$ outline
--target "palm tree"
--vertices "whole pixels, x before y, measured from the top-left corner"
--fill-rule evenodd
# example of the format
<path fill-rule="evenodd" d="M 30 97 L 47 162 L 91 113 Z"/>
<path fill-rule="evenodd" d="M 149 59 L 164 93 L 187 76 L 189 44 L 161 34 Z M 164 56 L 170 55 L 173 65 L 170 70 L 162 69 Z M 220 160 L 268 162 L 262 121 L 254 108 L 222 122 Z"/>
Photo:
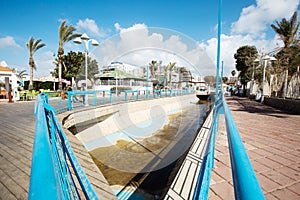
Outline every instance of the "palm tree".
<path fill-rule="evenodd" d="M 154 79 L 155 77 L 156 72 L 158 68 L 158 64 L 156 60 L 152 60 L 149 64 L 149 66 L 151 74 L 151 78 Z"/>
<path fill-rule="evenodd" d="M 167 81 L 168 69 L 168 65 L 164 65 L 166 66 L 163 66 L 164 70 L 164 87 L 168 86 L 167 85 Z"/>
<path fill-rule="evenodd" d="M 285 19 L 284 17 L 280 22 L 276 21 L 275 20 L 276 24 L 271 24 L 272 29 L 278 34 L 283 42 L 284 42 L 284 46 L 281 52 L 280 52 L 276 55 L 283 58 L 279 58 L 280 62 L 282 60 L 281 64 L 286 66 L 282 68 L 285 69 L 285 77 L 283 91 L 282 97 L 285 98 L 287 88 L 288 70 L 289 59 L 291 56 L 290 50 L 290 46 L 294 43 L 297 43 L 297 38 L 295 37 L 297 34 L 299 28 L 300 22 L 298 22 L 297 15 L 298 15 L 296 10 L 290 20 Z"/>
<path fill-rule="evenodd" d="M 63 45 L 67 42 L 74 39 L 74 38 L 79 37 L 82 35 L 78 33 L 72 33 L 77 29 L 71 25 L 66 25 L 67 20 L 63 20 L 59 28 L 59 39 L 58 58 L 58 69 L 59 89 L 62 90 L 62 79 L 61 75 L 62 67 L 62 61 L 64 54 L 64 50 Z"/>
<path fill-rule="evenodd" d="M 283 18 L 279 23 L 276 19 L 276 24 L 271 24 L 272 29 L 279 35 L 281 39 L 284 43 L 284 48 L 286 48 L 288 47 L 294 42 L 300 23 L 297 18 L 297 11 L 295 11 L 293 15 L 289 21 L 285 18 Z"/>
<path fill-rule="evenodd" d="M 39 49 L 45 46 L 45 44 L 44 43 L 40 43 L 41 41 L 41 39 L 39 39 L 35 41 L 34 38 L 35 37 L 31 37 L 26 45 L 29 51 L 30 56 L 29 58 L 30 74 L 30 79 L 29 88 L 27 89 L 32 90 L 33 88 L 33 70 L 36 70 L 36 66 L 33 57 L 34 53 Z"/>
<path fill-rule="evenodd" d="M 22 86 L 24 86 L 23 83 L 23 79 L 24 79 L 26 75 L 28 75 L 26 72 L 26 70 L 21 70 L 23 71 L 19 71 L 16 75 L 18 79 L 22 82 Z"/>
<path fill-rule="evenodd" d="M 168 66 L 169 74 L 169 88 L 171 89 L 172 74 L 172 72 L 176 64 L 176 62 L 171 63 L 171 61 Z"/>
<path fill-rule="evenodd" d="M 16 74 L 17 78 L 21 79 L 21 81 L 24 77 L 25 79 L 25 76 L 29 74 L 26 73 L 26 70 L 23 70 L 21 71 Z"/>

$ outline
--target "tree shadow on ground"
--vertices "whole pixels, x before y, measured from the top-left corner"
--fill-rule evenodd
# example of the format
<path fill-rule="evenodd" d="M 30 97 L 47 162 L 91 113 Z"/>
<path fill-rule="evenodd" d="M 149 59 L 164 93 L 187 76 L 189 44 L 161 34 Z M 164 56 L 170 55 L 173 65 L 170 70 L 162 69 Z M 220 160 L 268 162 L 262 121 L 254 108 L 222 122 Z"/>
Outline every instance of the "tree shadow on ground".
<path fill-rule="evenodd" d="M 233 96 L 235 97 L 228 97 L 226 100 L 227 104 L 233 108 L 232 110 L 235 111 L 245 111 L 251 113 L 255 113 L 261 115 L 266 115 L 278 118 L 287 118 L 290 116 L 288 115 L 293 115 L 293 113 L 286 111 L 280 110 L 264 104 L 251 100 L 247 98 L 241 97 L 237 97 Z M 236 102 L 240 103 L 237 106 Z"/>

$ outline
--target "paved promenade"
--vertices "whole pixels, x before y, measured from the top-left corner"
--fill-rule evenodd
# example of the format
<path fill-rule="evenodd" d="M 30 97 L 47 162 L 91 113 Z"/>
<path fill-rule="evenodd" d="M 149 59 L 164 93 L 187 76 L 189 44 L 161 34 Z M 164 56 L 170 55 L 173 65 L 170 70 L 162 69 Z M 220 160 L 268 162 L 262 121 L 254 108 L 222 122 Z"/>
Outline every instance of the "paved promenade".
<path fill-rule="evenodd" d="M 36 120 L 34 116 L 34 101 L 30 101 L 26 102 L 18 102 L 16 103 L 0 102 L 0 200 L 13 200 L 17 199 L 24 200 L 28 199 L 28 193 L 30 180 L 31 164 L 33 141 L 34 141 L 35 125 Z M 73 135 L 69 135 L 67 133 L 69 141 L 78 159 L 100 199 L 116 199 L 103 175 L 99 171 L 82 145 Z"/>
<path fill-rule="evenodd" d="M 235 97 L 228 97 L 227 102 L 244 144 L 265 196 L 267 200 L 295 200 L 300 199 L 300 115 L 292 115 L 248 99 Z M 219 126 L 219 131 L 216 142 L 215 161 L 215 167 L 213 171 L 212 176 L 209 198 L 214 200 L 223 199 L 234 199 L 234 195 L 232 183 L 227 137 L 225 127 L 224 116 L 221 115 Z"/>
<path fill-rule="evenodd" d="M 34 110 L 34 101 L 29 102 L 12 103 L 2 102 L 0 104 L 0 199 L 6 200 L 15 199 L 27 199 L 31 167 L 32 147 L 34 138 L 35 122 L 35 118 L 33 114 Z"/>

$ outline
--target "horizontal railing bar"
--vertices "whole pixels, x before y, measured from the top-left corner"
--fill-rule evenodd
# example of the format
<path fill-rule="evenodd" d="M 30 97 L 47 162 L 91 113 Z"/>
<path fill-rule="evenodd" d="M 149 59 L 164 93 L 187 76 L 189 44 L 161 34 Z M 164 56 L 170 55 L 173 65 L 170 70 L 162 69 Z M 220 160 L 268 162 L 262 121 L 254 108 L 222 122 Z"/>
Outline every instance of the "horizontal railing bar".
<path fill-rule="evenodd" d="M 33 146 L 32 159 L 30 181 L 29 192 L 28 199 L 33 200 L 39 200 L 42 196 L 45 199 L 60 199 L 61 195 L 61 188 L 57 185 L 58 182 L 53 163 L 53 160 L 50 143 L 49 142 L 50 138 L 49 137 L 49 131 L 47 125 L 46 116 L 44 110 L 44 99 L 39 95 L 36 101 L 36 105 L 35 112 L 37 120 L 35 131 L 34 143 Z"/>

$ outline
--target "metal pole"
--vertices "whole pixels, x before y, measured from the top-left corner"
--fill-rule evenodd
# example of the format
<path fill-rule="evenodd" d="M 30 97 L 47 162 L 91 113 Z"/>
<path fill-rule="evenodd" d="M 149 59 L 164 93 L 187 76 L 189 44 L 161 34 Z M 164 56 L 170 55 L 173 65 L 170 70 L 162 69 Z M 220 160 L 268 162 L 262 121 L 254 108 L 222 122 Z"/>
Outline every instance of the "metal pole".
<path fill-rule="evenodd" d="M 223 96 L 223 83 L 224 69 L 224 61 L 221 61 L 222 70 L 221 71 L 221 81 L 220 79 L 221 87 L 221 93 Z"/>
<path fill-rule="evenodd" d="M 262 86 L 262 90 L 261 103 L 263 103 L 264 99 L 264 87 L 265 75 L 265 71 L 268 60 L 264 60 L 263 73 Z"/>
<path fill-rule="evenodd" d="M 85 82 L 86 86 L 85 87 L 87 88 L 85 88 L 87 91 L 88 82 L 87 84 L 88 76 L 88 57 L 87 59 L 88 55 L 88 40 L 83 41 L 85 42 Z M 88 94 L 85 94 L 85 103 L 84 101 L 85 106 L 86 106 L 90 105 L 88 103 Z"/>
<path fill-rule="evenodd" d="M 253 65 L 253 70 L 252 74 L 251 85 L 249 94 L 250 96 L 253 92 L 254 80 L 254 62 Z"/>
<path fill-rule="evenodd" d="M 218 81 L 219 76 L 220 60 L 220 50 L 221 36 L 220 38 L 221 33 L 221 29 L 222 13 L 222 0 L 219 0 L 219 5 L 218 22 L 218 36 L 217 51 L 217 55 L 216 72 L 216 87 L 215 102 L 217 102 L 218 98 L 218 91 L 219 79 Z"/>
<path fill-rule="evenodd" d="M 116 98 L 118 95 L 118 88 L 117 90 L 118 82 L 118 78 L 117 80 L 118 76 L 118 71 L 116 69 L 116 82 L 115 80 L 116 86 Z"/>
<path fill-rule="evenodd" d="M 148 67 L 147 65 L 146 76 L 146 99 L 148 99 Z"/>

